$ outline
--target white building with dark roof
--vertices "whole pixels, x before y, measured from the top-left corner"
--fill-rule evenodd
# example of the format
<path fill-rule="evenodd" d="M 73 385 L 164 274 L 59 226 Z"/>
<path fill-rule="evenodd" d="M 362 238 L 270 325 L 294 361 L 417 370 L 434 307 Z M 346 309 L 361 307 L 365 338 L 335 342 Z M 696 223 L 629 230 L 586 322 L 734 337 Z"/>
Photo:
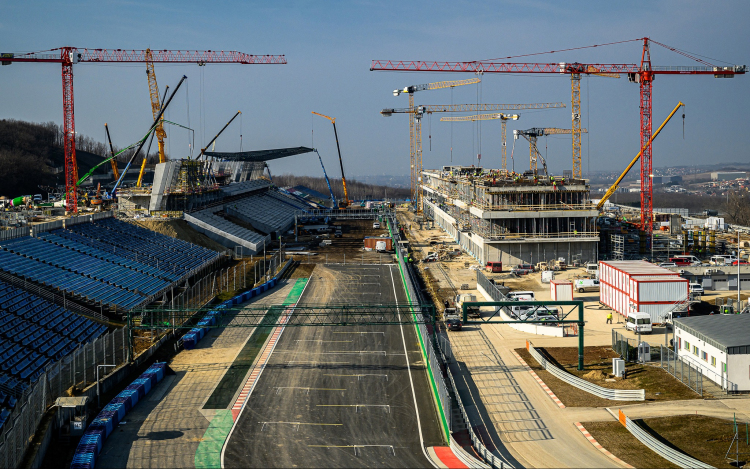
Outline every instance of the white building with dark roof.
<path fill-rule="evenodd" d="M 675 337 L 675 348 L 680 358 L 693 364 L 700 368 L 704 376 L 715 382 L 723 388 L 735 391 L 750 391 L 750 314 L 725 315 L 696 316 L 674 319 Z"/>

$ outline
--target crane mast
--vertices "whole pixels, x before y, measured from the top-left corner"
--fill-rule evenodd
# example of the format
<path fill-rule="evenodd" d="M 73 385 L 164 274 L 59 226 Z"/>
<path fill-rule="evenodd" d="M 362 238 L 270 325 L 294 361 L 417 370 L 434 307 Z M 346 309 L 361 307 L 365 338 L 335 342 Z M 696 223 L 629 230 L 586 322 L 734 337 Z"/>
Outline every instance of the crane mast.
<path fill-rule="evenodd" d="M 147 59 L 145 50 L 99 49 L 91 49 L 66 46 L 49 50 L 26 53 L 2 53 L 2 66 L 17 62 L 24 63 L 61 63 L 63 100 L 63 136 L 65 161 L 66 211 L 77 213 L 77 191 L 78 171 L 75 150 L 75 129 L 73 83 L 73 65 L 81 62 L 94 63 L 145 63 Z M 263 64 L 287 64 L 285 55 L 252 55 L 235 51 L 198 51 L 176 50 L 156 50 L 151 53 L 150 61 L 154 62 L 177 63 L 194 63 L 198 64 L 215 63 Z"/>
<path fill-rule="evenodd" d="M 337 134 L 336 123 L 335 124 L 336 119 L 326 115 L 312 111 L 312 114 L 328 119 L 332 123 L 334 131 L 340 165 L 341 172 L 342 178 L 342 183 L 344 195 L 344 200 L 339 202 L 339 208 L 345 208 L 349 206 L 350 202 L 346 185 L 345 176 L 339 141 Z M 322 165 L 322 159 L 321 162 Z"/>
<path fill-rule="evenodd" d="M 500 113 L 493 113 L 491 114 L 485 114 L 466 116 L 460 116 L 442 117 L 439 121 L 456 122 L 472 122 L 482 120 L 494 120 L 499 119 L 501 122 L 501 160 L 502 170 L 507 172 L 507 151 L 506 138 L 507 120 L 518 120 L 521 115 L 507 115 Z"/>

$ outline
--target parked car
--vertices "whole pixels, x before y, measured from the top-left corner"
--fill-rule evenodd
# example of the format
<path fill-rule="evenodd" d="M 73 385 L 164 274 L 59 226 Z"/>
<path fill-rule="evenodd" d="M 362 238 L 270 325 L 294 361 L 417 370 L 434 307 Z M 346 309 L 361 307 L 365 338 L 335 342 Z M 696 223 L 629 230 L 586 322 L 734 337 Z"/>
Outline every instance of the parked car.
<path fill-rule="evenodd" d="M 462 323 L 458 314 L 457 310 L 454 308 L 450 308 L 445 310 L 445 324 L 448 329 L 453 331 L 457 331 L 462 329 Z"/>
<path fill-rule="evenodd" d="M 535 308 L 536 307 L 528 307 L 529 309 L 525 312 L 519 316 L 519 320 L 526 321 L 556 321 L 558 318 L 555 310 L 543 306 Z"/>
<path fill-rule="evenodd" d="M 742 260 L 733 260 L 731 264 L 732 266 L 743 265 L 750 265 L 750 262 Z"/>
<path fill-rule="evenodd" d="M 673 262 L 663 262 L 659 264 L 659 267 L 668 268 L 676 268 L 677 266 L 677 264 Z"/>
<path fill-rule="evenodd" d="M 690 283 L 689 285 L 690 291 L 691 293 L 698 294 L 704 294 L 704 289 L 702 285 L 698 283 Z"/>
<path fill-rule="evenodd" d="M 490 261 L 486 263 L 485 269 L 486 271 L 496 273 L 501 273 L 502 271 L 502 262 L 498 261 Z"/>
<path fill-rule="evenodd" d="M 339 238 L 341 238 L 343 234 L 341 228 L 337 228 L 334 234 L 334 237 Z"/>
<path fill-rule="evenodd" d="M 529 274 L 534 272 L 534 268 L 535 267 L 530 264 L 518 264 L 511 269 L 511 273 L 518 275 L 524 275 Z"/>
<path fill-rule="evenodd" d="M 373 229 L 380 229 L 381 226 L 379 222 L 377 222 L 377 221 L 373 223 Z"/>

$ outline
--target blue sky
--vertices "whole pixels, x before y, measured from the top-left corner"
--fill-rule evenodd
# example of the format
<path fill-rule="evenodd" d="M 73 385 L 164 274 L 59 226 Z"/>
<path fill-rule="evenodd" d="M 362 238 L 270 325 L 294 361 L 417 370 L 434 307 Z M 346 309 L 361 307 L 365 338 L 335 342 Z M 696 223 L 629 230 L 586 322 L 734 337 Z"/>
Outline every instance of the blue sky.
<path fill-rule="evenodd" d="M 189 78 L 169 108 L 169 119 L 194 128 L 198 147 L 207 142 L 239 108 L 243 113 L 217 142 L 216 151 L 238 151 L 242 132 L 243 150 L 312 145 L 320 150 L 330 175 L 338 175 L 335 143 L 330 123 L 310 114 L 313 110 L 336 118 L 346 170 L 351 175 L 408 174 L 409 135 L 406 115 L 380 116 L 382 107 L 407 107 L 407 96 L 394 97 L 391 90 L 408 85 L 473 77 L 467 74 L 369 72 L 371 59 L 422 60 L 468 60 L 489 59 L 621 41 L 648 36 L 657 41 L 710 58 L 712 63 L 750 64 L 750 2 L 642 1 L 614 2 L 590 1 L 452 1 L 423 2 L 355 1 L 198 2 L 86 1 L 72 2 L 28 1 L 5 4 L 0 22 L 0 47 L 3 53 L 42 50 L 68 45 L 84 48 L 236 50 L 252 54 L 286 54 L 288 65 L 156 65 L 159 87 L 174 86 L 184 73 Z M 750 161 L 748 121 L 750 74 L 723 81 L 709 77 L 658 76 L 654 84 L 654 128 L 680 100 L 686 103 L 685 136 L 680 118 L 669 124 L 654 144 L 654 166 Z M 76 131 L 104 141 L 104 123 L 108 122 L 116 145 L 124 146 L 137 140 L 152 121 L 145 66 L 81 64 L 74 66 Z M 621 79 L 594 77 L 582 79 L 583 123 L 590 133 L 583 141 L 584 170 L 620 170 L 637 153 L 639 137 L 638 86 Z M 566 76 L 485 74 L 482 84 L 415 94 L 417 104 L 565 102 L 567 109 L 521 113 L 521 119 L 507 128 L 553 127 L 570 128 L 570 79 Z M 15 64 L 0 68 L 0 85 L 3 95 L 0 118 L 62 122 L 60 69 L 57 65 Z M 423 123 L 424 165 L 431 168 L 450 163 L 453 141 L 453 164 L 473 164 L 481 147 L 483 166 L 499 167 L 500 122 L 488 121 L 479 126 L 469 123 L 446 124 L 436 115 Z M 520 62 L 570 62 L 635 63 L 640 60 L 640 43 L 629 42 L 617 45 L 506 60 Z M 570 137 L 540 138 L 539 146 L 552 170 L 559 172 L 572 166 Z M 314 153 L 271 162 L 272 173 L 322 174 Z M 173 158 L 189 155 L 188 132 L 168 127 L 168 151 Z M 654 65 L 693 65 L 689 59 L 654 45 L 651 58 Z M 527 165 L 528 146 L 520 139 L 515 146 L 516 168 Z"/>

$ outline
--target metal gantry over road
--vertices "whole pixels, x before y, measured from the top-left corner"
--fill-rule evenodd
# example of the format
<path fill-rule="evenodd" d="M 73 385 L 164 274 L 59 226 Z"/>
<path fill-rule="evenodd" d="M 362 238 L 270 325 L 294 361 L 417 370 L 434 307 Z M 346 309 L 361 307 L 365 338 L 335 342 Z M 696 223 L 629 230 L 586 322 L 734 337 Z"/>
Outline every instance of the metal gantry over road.
<path fill-rule="evenodd" d="M 548 325 L 562 325 L 569 324 L 578 326 L 578 370 L 583 370 L 584 330 L 584 313 L 583 301 L 501 301 L 499 302 L 467 302 L 462 304 L 462 319 L 465 324 L 525 324 Z M 531 306 L 532 310 L 527 310 L 526 319 L 503 320 L 499 314 L 501 309 L 508 309 L 519 306 Z M 489 316 L 470 319 L 468 315 L 469 308 L 491 306 L 495 311 Z M 537 312 L 547 312 L 552 308 L 562 308 L 556 315 L 557 319 L 541 320 L 533 319 Z M 578 319 L 568 319 L 566 318 L 577 309 L 578 313 Z"/>
<path fill-rule="evenodd" d="M 215 321 L 212 325 L 200 326 L 206 328 L 267 327 L 284 326 L 288 327 L 301 326 L 356 326 L 369 325 L 434 324 L 436 319 L 434 305 L 400 304 L 386 304 L 317 305 L 313 304 L 297 305 L 262 305 L 240 306 L 229 308 L 149 308 L 132 310 L 127 316 L 128 326 L 133 330 L 176 329 L 190 329 L 196 326 L 193 319 L 202 317 L 210 311 L 220 311 L 214 317 Z"/>

